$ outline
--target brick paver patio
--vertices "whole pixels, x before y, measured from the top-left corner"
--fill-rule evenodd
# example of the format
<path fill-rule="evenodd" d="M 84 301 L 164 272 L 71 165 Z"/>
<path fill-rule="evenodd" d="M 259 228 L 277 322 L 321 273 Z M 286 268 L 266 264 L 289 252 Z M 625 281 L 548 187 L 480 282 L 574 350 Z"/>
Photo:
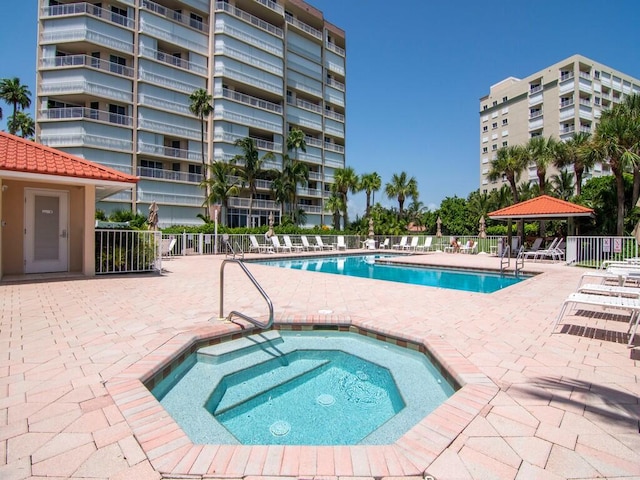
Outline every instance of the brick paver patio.
<path fill-rule="evenodd" d="M 406 285 L 252 265 L 250 270 L 273 300 L 277 320 L 290 322 L 339 319 L 407 335 L 442 340 L 489 379 L 490 386 L 475 391 L 476 403 L 484 395 L 484 406 L 474 411 L 472 397 L 458 402 L 458 408 L 475 412 L 464 422 L 453 409 L 440 421 L 432 420 L 434 443 L 446 439 L 435 454 L 430 443 L 405 441 L 401 447 L 243 447 L 211 445 L 177 445 L 182 439 L 169 420 L 165 429 L 132 425 L 133 396 L 124 403 L 117 397 L 139 366 L 182 336 L 229 326 L 219 320 L 219 269 L 222 257 L 181 257 L 164 262 L 165 274 L 0 283 L 0 479 L 44 479 L 275 478 L 381 478 L 403 470 L 402 478 L 421 478 L 425 472 L 439 479 L 640 478 L 639 348 L 626 348 L 626 318 L 611 311 L 593 315 L 592 308 L 571 312 L 559 334 L 550 335 L 550 328 L 564 298 L 575 289 L 583 269 L 557 264 L 527 262 L 526 268 L 540 275 L 491 295 Z M 224 307 L 263 317 L 265 305 L 238 270 L 228 267 Z M 498 259 L 489 256 L 435 253 L 410 257 L 416 263 L 498 268 Z M 145 413 L 165 418 L 164 412 L 151 409 Z M 461 430 L 447 437 L 446 433 L 461 424 Z"/>

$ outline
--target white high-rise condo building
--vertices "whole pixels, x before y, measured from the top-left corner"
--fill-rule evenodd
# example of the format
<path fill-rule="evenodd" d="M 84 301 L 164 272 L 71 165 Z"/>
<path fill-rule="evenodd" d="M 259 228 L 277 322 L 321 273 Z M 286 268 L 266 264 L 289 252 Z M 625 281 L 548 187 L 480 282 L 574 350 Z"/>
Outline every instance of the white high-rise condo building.
<path fill-rule="evenodd" d="M 574 55 L 523 79 L 510 77 L 490 87 L 490 93 L 480 99 L 480 192 L 488 192 L 499 188 L 507 182 L 503 180 L 492 181 L 487 178 L 498 148 L 514 145 L 525 145 L 531 137 L 541 136 L 566 141 L 577 132 L 593 133 L 602 111 L 621 101 L 627 95 L 640 93 L 640 80 L 580 55 Z M 607 165 L 597 164 L 591 171 L 586 173 L 584 179 L 611 174 Z M 527 171 L 520 177 L 520 182 L 538 183 L 536 165 L 530 165 Z M 547 178 L 559 172 L 551 166 L 547 172 Z"/>
<path fill-rule="evenodd" d="M 295 128 L 305 132 L 306 151 L 288 152 L 309 167 L 309 182 L 297 188 L 297 206 L 305 211 L 307 226 L 331 223 L 331 215 L 323 209 L 336 169 L 345 167 L 346 56 L 345 32 L 325 20 L 321 11 L 300 0 L 109 0 L 101 2 L 75 2 L 71 0 L 39 0 L 36 136 L 41 143 L 142 178 L 133 192 L 111 196 L 96 206 L 108 213 L 121 208 L 146 214 L 153 200 L 160 206 L 160 226 L 200 224 L 197 214 L 203 212 L 204 190 L 201 186 L 203 148 L 206 163 L 228 161 L 242 151 L 234 145 L 237 139 L 253 138 L 261 156 L 272 151 L 276 160 L 266 161 L 262 168 L 280 170 L 288 132 Z M 249 192 L 244 188 L 228 201 L 227 225 L 238 226 L 267 224 L 270 212 L 278 222 L 282 207 L 275 200 L 270 179 L 259 180 L 249 219 Z M 191 112 L 189 96 L 198 89 L 206 89 L 213 97 L 213 114 L 206 120 L 203 146 L 200 119 Z"/>

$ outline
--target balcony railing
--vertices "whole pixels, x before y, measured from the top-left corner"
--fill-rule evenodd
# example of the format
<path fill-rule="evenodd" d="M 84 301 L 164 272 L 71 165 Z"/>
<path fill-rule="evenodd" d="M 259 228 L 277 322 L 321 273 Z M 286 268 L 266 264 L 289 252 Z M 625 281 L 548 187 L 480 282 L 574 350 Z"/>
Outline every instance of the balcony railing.
<path fill-rule="evenodd" d="M 344 92 L 345 90 L 345 84 L 334 79 L 330 78 L 328 78 L 326 82 L 328 86 L 330 86 Z"/>
<path fill-rule="evenodd" d="M 290 24 L 294 26 L 312 36 L 320 40 L 322 39 L 322 32 L 301 21 L 286 13 L 285 14 L 285 18 L 288 24 Z"/>
<path fill-rule="evenodd" d="M 344 153 L 344 146 L 339 145 L 334 143 L 326 142 L 324 143 L 325 149 L 336 152 L 340 153 Z"/>
<path fill-rule="evenodd" d="M 82 93 L 86 93 L 102 97 L 118 100 L 129 103 L 132 101 L 133 96 L 130 91 L 125 91 L 92 82 L 79 80 L 74 82 L 42 82 L 40 86 L 40 94 L 45 95 L 58 95 Z"/>
<path fill-rule="evenodd" d="M 144 202 L 156 201 L 160 203 L 190 206 L 196 206 L 201 207 L 204 203 L 204 190 L 202 195 L 172 194 L 161 192 L 156 192 L 145 190 L 138 190 L 138 200 Z"/>
<path fill-rule="evenodd" d="M 222 20 L 217 20 L 215 23 L 215 33 L 223 33 L 239 39 L 244 42 L 259 48 L 280 57 L 283 55 L 283 50 L 281 46 L 275 45 L 265 41 L 257 36 L 252 35 L 247 32 L 232 26 Z"/>
<path fill-rule="evenodd" d="M 564 100 L 561 100 L 560 104 L 560 108 L 568 107 L 574 105 L 574 100 L 572 99 L 568 99 Z"/>
<path fill-rule="evenodd" d="M 257 199 L 253 198 L 252 209 L 267 210 L 274 210 L 278 208 L 278 204 L 274 201 L 270 200 Z M 234 208 L 249 208 L 250 199 L 248 198 L 233 197 L 229 199 L 229 207 Z"/>
<path fill-rule="evenodd" d="M 260 149 L 272 151 L 280 153 L 281 152 L 282 144 L 253 137 L 249 137 L 254 140 L 256 147 Z M 214 141 L 222 141 L 230 143 L 235 143 L 236 140 L 246 138 L 245 136 L 226 132 L 214 132 Z"/>
<path fill-rule="evenodd" d="M 138 96 L 138 101 L 141 105 L 150 106 L 164 110 L 174 113 L 184 114 L 190 116 L 194 115 L 190 111 L 187 104 L 183 103 L 175 102 L 145 94 L 140 93 Z"/>
<path fill-rule="evenodd" d="M 216 108 L 214 109 L 213 118 L 216 120 L 225 120 L 258 128 L 275 133 L 282 134 L 282 124 L 278 122 L 272 122 L 260 119 L 254 115 L 246 115 L 231 111 L 227 109 Z"/>
<path fill-rule="evenodd" d="M 139 75 L 140 79 L 156 85 L 160 85 L 166 87 L 185 93 L 190 94 L 201 87 L 201 85 L 197 85 L 173 79 L 160 74 L 156 74 L 148 71 L 141 71 Z"/>
<path fill-rule="evenodd" d="M 301 187 L 297 187 L 297 194 L 299 195 L 311 197 L 322 197 L 323 192 L 319 189 L 314 189 Z"/>
<path fill-rule="evenodd" d="M 52 147 L 90 146 L 111 150 L 125 151 L 130 152 L 132 148 L 132 142 L 130 141 L 102 136 L 86 134 L 62 134 L 58 135 L 42 135 L 41 140 L 43 144 Z"/>
<path fill-rule="evenodd" d="M 208 54 L 208 47 L 206 44 L 194 41 L 177 34 L 176 32 L 167 31 L 148 22 L 146 22 L 141 24 L 141 33 L 147 33 L 174 45 L 178 45 L 188 50 L 192 50 L 201 54 L 206 55 Z"/>
<path fill-rule="evenodd" d="M 575 126 L 571 125 L 573 126 L 563 127 L 560 131 L 560 133 L 563 134 L 569 134 L 575 132 Z"/>
<path fill-rule="evenodd" d="M 69 28 L 62 30 L 51 31 L 45 29 L 42 35 L 42 44 L 51 43 L 80 42 L 85 41 L 119 51 L 130 53 L 134 51 L 133 43 L 107 35 L 94 29 L 83 27 Z"/>
<path fill-rule="evenodd" d="M 322 174 L 319 172 L 309 171 L 309 179 L 312 180 L 322 180 Z"/>
<path fill-rule="evenodd" d="M 543 115 L 543 114 L 542 110 L 537 110 L 539 111 L 530 112 L 529 119 L 532 119 L 537 118 Z"/>
<path fill-rule="evenodd" d="M 276 12 L 280 14 L 284 14 L 284 8 L 280 5 L 270 0 L 256 0 L 258 4 L 259 3 Z"/>
<path fill-rule="evenodd" d="M 233 100 L 237 102 L 280 114 L 282 113 L 282 106 L 262 99 L 241 93 L 226 88 L 218 87 L 214 91 L 214 97 L 221 97 Z"/>
<path fill-rule="evenodd" d="M 138 150 L 139 152 L 153 155 L 192 160 L 193 161 L 201 161 L 202 157 L 201 152 L 159 145 L 152 144 L 144 142 L 138 142 Z M 205 153 L 205 161 L 207 160 L 207 156 Z"/>
<path fill-rule="evenodd" d="M 282 93 L 282 85 L 280 85 L 264 81 L 254 77 L 255 76 L 221 65 L 216 65 L 215 70 L 215 76 L 222 76 L 239 81 L 246 84 L 251 85 L 264 90 L 281 95 Z"/>
<path fill-rule="evenodd" d="M 169 19 L 206 33 L 208 29 L 207 25 L 200 21 L 193 18 L 187 17 L 176 11 L 167 8 L 149 0 L 141 0 L 141 7 Z"/>
<path fill-rule="evenodd" d="M 42 7 L 42 17 L 48 17 L 63 16 L 85 14 L 93 16 L 131 29 L 134 28 L 134 20 L 125 16 L 110 11 L 89 3 L 81 2 L 83 3 L 76 3 L 46 6 Z"/>
<path fill-rule="evenodd" d="M 537 85 L 535 86 L 531 86 L 529 94 L 532 95 L 539 92 L 543 89 L 542 85 Z"/>
<path fill-rule="evenodd" d="M 325 116 L 341 122 L 345 122 L 345 116 L 332 110 L 326 110 L 325 108 Z"/>
<path fill-rule="evenodd" d="M 345 75 L 345 71 L 344 67 L 335 63 L 330 61 L 325 61 L 325 65 L 328 69 L 329 70 L 343 76 Z"/>
<path fill-rule="evenodd" d="M 323 144 L 324 143 L 320 140 L 309 136 L 305 136 L 305 142 L 307 146 L 312 146 L 320 148 L 322 148 Z"/>
<path fill-rule="evenodd" d="M 582 78 L 591 80 L 591 74 L 588 72 L 580 71 L 579 74 L 580 77 Z"/>
<path fill-rule="evenodd" d="M 344 57 L 346 54 L 345 49 L 342 48 L 331 42 L 327 41 L 326 43 L 326 47 L 327 49 Z"/>
<path fill-rule="evenodd" d="M 146 47 L 141 47 L 140 52 L 142 56 L 156 60 L 163 63 L 204 75 L 207 75 L 207 68 L 175 56 L 171 54 L 159 51 Z"/>
<path fill-rule="evenodd" d="M 40 65 L 44 68 L 72 67 L 85 66 L 131 78 L 134 76 L 134 70 L 130 67 L 98 58 L 82 54 L 59 56 L 48 58 L 43 58 Z"/>
<path fill-rule="evenodd" d="M 591 106 L 591 101 L 589 99 L 581 98 L 579 100 L 580 105 Z"/>
<path fill-rule="evenodd" d="M 233 58 L 247 64 L 252 65 L 259 69 L 264 70 L 279 76 L 282 76 L 283 72 L 283 68 L 280 66 L 263 60 L 257 57 L 240 50 L 221 44 L 216 43 L 215 48 L 215 54 L 220 55 L 225 55 L 231 58 Z"/>
<path fill-rule="evenodd" d="M 202 175 L 197 173 L 191 173 L 160 169 L 145 167 L 138 167 L 137 172 L 138 176 L 146 178 L 151 178 L 172 181 L 176 181 L 199 184 L 202 179 Z"/>
<path fill-rule="evenodd" d="M 303 210 L 307 213 L 314 214 L 322 214 L 324 210 L 322 206 L 300 204 L 299 204 L 298 203 L 298 208 Z"/>
<path fill-rule="evenodd" d="M 132 117 L 95 109 L 83 107 L 71 107 L 67 108 L 53 108 L 40 110 L 39 115 L 41 120 L 85 119 L 86 119 L 126 126 L 131 126 L 133 122 Z"/>
<path fill-rule="evenodd" d="M 280 38 L 283 38 L 283 30 L 280 28 L 273 25 L 238 8 L 231 6 L 228 2 L 218 1 L 216 3 L 216 11 L 223 11 L 243 20 Z"/>
<path fill-rule="evenodd" d="M 289 100 L 286 102 L 290 105 L 293 105 L 301 108 L 307 110 L 317 113 L 321 113 L 323 108 L 319 105 L 300 99 L 296 99 L 294 100 Z"/>
<path fill-rule="evenodd" d="M 561 73 L 560 79 L 561 83 L 562 81 L 566 81 L 574 78 L 574 72 L 563 72 L 565 73 Z"/>
<path fill-rule="evenodd" d="M 199 140 L 200 138 L 200 130 L 186 127 L 178 126 L 168 123 L 145 119 L 140 119 L 138 123 L 139 128 L 153 132 L 169 134 L 176 137 L 181 137 Z"/>

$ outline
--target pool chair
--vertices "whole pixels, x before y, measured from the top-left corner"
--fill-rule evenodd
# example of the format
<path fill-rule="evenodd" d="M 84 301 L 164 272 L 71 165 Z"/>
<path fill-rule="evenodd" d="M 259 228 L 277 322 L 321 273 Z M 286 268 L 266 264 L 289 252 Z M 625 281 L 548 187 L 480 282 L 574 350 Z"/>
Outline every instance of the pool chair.
<path fill-rule="evenodd" d="M 395 244 L 391 247 L 394 249 L 403 250 L 405 247 L 406 246 L 408 237 L 406 236 L 402 236 L 400 242 L 397 244 Z"/>
<path fill-rule="evenodd" d="M 334 250 L 334 246 L 332 245 L 325 245 L 322 240 L 322 238 L 318 235 L 315 236 L 316 244 L 320 250 Z"/>
<path fill-rule="evenodd" d="M 285 247 L 288 247 L 290 251 L 296 250 L 297 252 L 301 252 L 303 249 L 303 245 L 301 245 L 293 244 L 289 236 L 290 235 L 284 235 L 283 238 L 285 245 Z"/>
<path fill-rule="evenodd" d="M 265 244 L 259 244 L 255 235 L 250 235 L 249 238 L 251 244 L 249 248 L 249 253 L 257 252 L 258 253 L 273 253 L 273 246 Z"/>
<path fill-rule="evenodd" d="M 403 250 L 407 250 L 414 251 L 416 250 L 418 244 L 419 238 L 418 236 L 412 236 L 411 241 L 410 243 L 403 246 Z"/>
<path fill-rule="evenodd" d="M 337 236 L 337 242 L 336 246 L 337 250 L 345 250 L 346 252 L 347 247 L 345 241 L 345 237 L 341 235 L 342 236 Z"/>
<path fill-rule="evenodd" d="M 523 252 L 524 258 L 535 258 L 535 256 L 542 246 L 542 244 L 544 240 L 542 237 L 537 237 L 534 241 L 530 249 Z"/>
<path fill-rule="evenodd" d="M 314 251 L 321 250 L 321 248 L 317 245 L 311 245 L 305 235 L 302 235 L 301 238 L 302 245 L 304 250 L 309 251 L 313 247 Z"/>
<path fill-rule="evenodd" d="M 382 249 L 388 249 L 390 245 L 389 246 L 390 242 L 389 238 L 385 238 L 384 242 L 379 245 L 379 248 Z"/>
<path fill-rule="evenodd" d="M 578 286 L 578 293 L 584 293 L 600 295 L 622 296 L 634 298 L 640 298 L 640 288 L 614 285 L 610 285 L 599 283 L 591 283 Z"/>
<path fill-rule="evenodd" d="M 629 326 L 628 330 L 629 338 L 628 346 L 631 347 L 633 339 L 635 335 L 640 317 L 640 299 L 635 297 L 616 296 L 581 293 L 571 293 L 564 301 L 561 309 L 552 327 L 552 334 L 556 332 L 557 325 L 561 323 L 564 316 L 569 306 L 576 305 L 588 305 L 600 307 L 604 309 L 614 309 L 627 311 L 630 315 Z"/>
<path fill-rule="evenodd" d="M 175 247 L 177 240 L 174 238 L 170 239 L 169 238 L 165 239 L 162 239 L 161 246 L 161 256 L 164 258 L 168 258 L 172 256 L 174 247 Z"/>
<path fill-rule="evenodd" d="M 432 245 L 433 237 L 425 237 L 425 239 L 423 245 L 418 245 L 416 249 L 417 250 L 427 251 L 431 251 L 433 249 Z"/>
<path fill-rule="evenodd" d="M 461 253 L 472 254 L 477 253 L 478 243 L 473 241 L 474 240 L 468 240 L 465 244 L 465 245 L 460 247 L 460 251 Z"/>
<path fill-rule="evenodd" d="M 279 239 L 277 235 L 275 235 L 271 237 L 271 239 L 273 244 L 273 248 L 274 248 L 276 252 L 292 252 L 292 250 L 290 246 L 280 244 L 280 243 Z"/>

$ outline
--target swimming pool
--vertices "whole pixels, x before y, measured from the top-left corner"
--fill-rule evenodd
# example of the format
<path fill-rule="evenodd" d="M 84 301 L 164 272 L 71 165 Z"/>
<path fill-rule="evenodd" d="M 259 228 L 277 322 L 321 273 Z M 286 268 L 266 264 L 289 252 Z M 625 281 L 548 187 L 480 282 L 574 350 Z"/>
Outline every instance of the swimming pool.
<path fill-rule="evenodd" d="M 261 334 L 202 348 L 153 388 L 152 392 L 194 443 L 306 445 L 391 444 L 453 394 L 454 389 L 423 353 L 354 333 L 330 331 L 268 331 Z"/>
<path fill-rule="evenodd" d="M 346 256 L 309 257 L 305 258 L 246 261 L 253 263 L 278 267 L 312 271 L 403 283 L 468 291 L 479 293 L 491 293 L 515 284 L 529 277 L 526 276 L 509 276 L 489 271 L 466 270 L 390 264 L 383 262 L 385 258 L 393 257 L 395 255 L 352 255 Z"/>

